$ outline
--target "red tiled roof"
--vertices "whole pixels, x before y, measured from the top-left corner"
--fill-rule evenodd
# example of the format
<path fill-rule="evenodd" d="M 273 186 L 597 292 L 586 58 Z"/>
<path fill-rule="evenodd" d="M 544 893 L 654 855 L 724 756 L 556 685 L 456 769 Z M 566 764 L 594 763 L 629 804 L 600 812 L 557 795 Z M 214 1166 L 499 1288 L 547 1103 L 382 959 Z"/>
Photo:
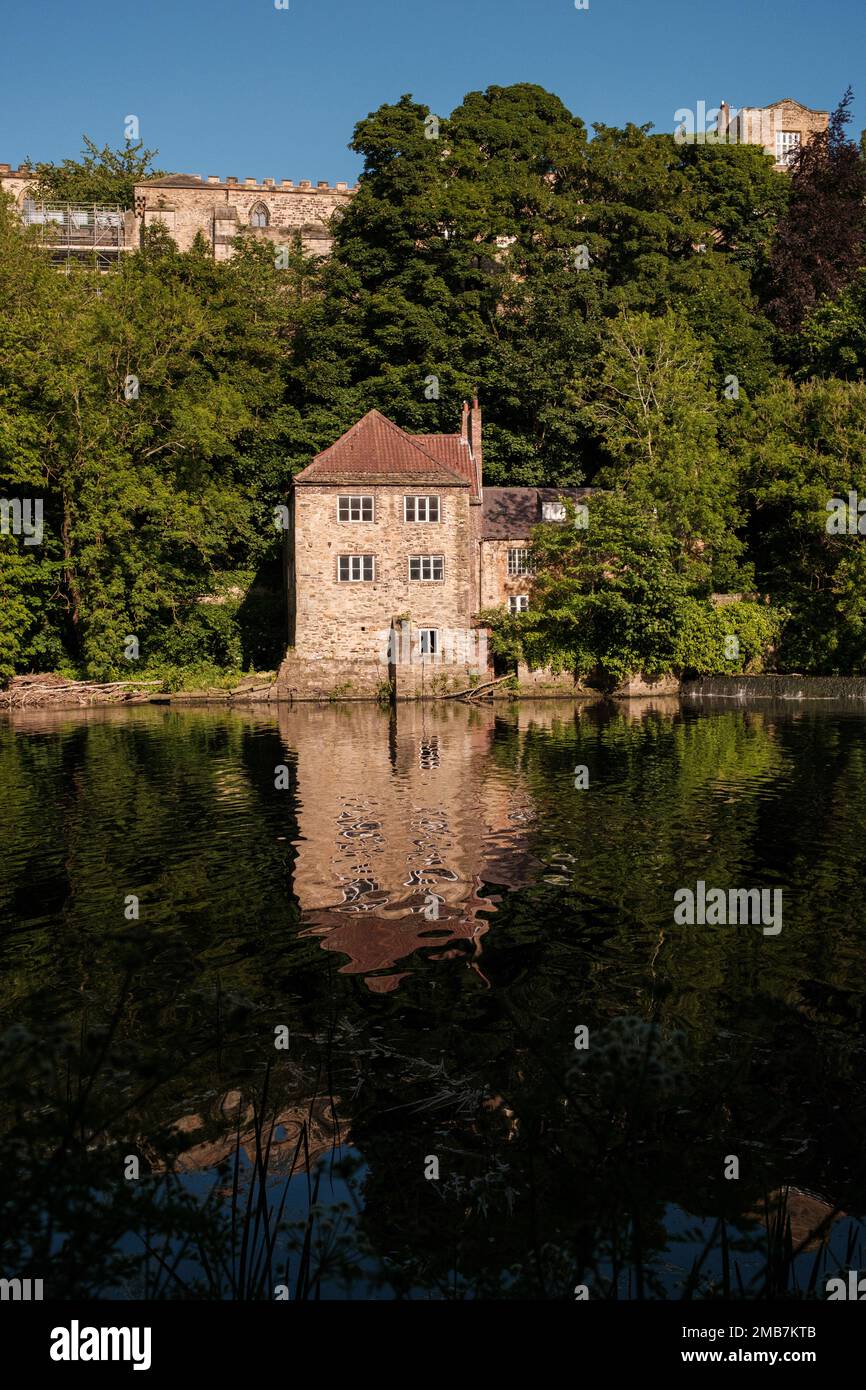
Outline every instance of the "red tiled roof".
<path fill-rule="evenodd" d="M 460 473 L 476 492 L 476 483 L 475 470 L 470 450 L 459 434 L 435 435 L 413 436 L 429 452 L 454 471 Z"/>
<path fill-rule="evenodd" d="M 469 468 L 461 465 L 457 457 L 457 448 L 468 455 L 468 449 L 459 445 L 459 436 L 411 436 L 376 410 L 372 410 L 293 478 L 294 483 L 346 482 L 356 478 L 372 480 L 377 476 L 455 486 L 471 484 Z"/>

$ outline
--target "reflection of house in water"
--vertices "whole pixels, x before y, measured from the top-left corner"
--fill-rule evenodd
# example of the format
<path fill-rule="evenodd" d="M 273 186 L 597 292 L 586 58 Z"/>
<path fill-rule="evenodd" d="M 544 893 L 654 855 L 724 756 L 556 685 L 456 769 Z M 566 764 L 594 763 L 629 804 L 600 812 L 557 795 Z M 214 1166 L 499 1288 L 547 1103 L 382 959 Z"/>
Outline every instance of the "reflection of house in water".
<path fill-rule="evenodd" d="M 769 1210 L 766 1206 L 754 1213 L 749 1213 L 766 1226 L 790 1223 L 791 1240 L 794 1251 L 803 1253 L 816 1251 L 829 1241 L 833 1224 L 845 1216 L 839 1207 L 835 1206 L 824 1197 L 797 1187 L 785 1187 L 777 1190 L 769 1195 Z"/>
<path fill-rule="evenodd" d="M 339 1103 L 323 1096 L 308 1102 L 304 1101 L 277 1114 L 271 1134 L 270 1121 L 264 1126 L 262 1140 L 266 1148 L 270 1139 L 268 1171 L 270 1176 L 290 1170 L 297 1173 L 313 1170 L 319 1159 L 339 1148 L 346 1137 L 334 1111 Z M 257 1150 L 253 1106 L 243 1103 L 240 1091 L 228 1092 L 221 1102 L 218 1137 L 194 1143 L 180 1154 L 175 1167 L 180 1172 L 210 1169 L 234 1157 L 239 1137 L 241 1149 L 251 1167 L 256 1162 Z M 195 1114 L 181 1118 L 175 1126 L 176 1130 L 194 1137 L 207 1128 L 205 1117 Z M 230 1124 L 225 1133 L 225 1121 Z"/>
<path fill-rule="evenodd" d="M 279 715 L 281 736 L 297 760 L 298 821 L 294 889 L 303 914 L 304 931 L 321 939 L 322 947 L 348 957 L 343 972 L 363 974 L 369 987 L 382 993 L 396 988 L 406 971 L 394 969 L 420 948 L 440 947 L 446 955 L 465 951 L 477 970 L 488 922 L 481 914 L 496 910 L 490 899 L 479 895 L 483 883 L 515 888 L 532 881 L 537 866 L 527 847 L 534 814 L 529 795 L 510 758 L 502 768 L 489 756 L 497 719 L 493 710 L 446 705 L 406 704 L 392 721 L 387 711 L 370 705 L 303 710 L 300 716 L 283 707 Z M 509 723 L 528 717 L 509 713 Z"/>

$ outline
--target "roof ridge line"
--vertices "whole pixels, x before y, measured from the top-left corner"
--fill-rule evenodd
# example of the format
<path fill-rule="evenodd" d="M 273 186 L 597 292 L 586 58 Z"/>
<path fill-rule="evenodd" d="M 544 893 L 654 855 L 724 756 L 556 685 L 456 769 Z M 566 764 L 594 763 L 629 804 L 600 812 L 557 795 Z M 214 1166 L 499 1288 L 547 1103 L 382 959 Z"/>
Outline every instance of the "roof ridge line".
<path fill-rule="evenodd" d="M 412 448 L 424 461 L 428 467 L 432 464 L 436 473 L 445 473 L 463 483 L 467 481 L 459 471 L 433 455 L 417 441 L 425 436 L 416 436 L 409 433 L 385 415 L 378 408 L 374 407 L 369 410 L 335 441 L 312 459 L 308 467 L 312 467 L 316 464 L 326 462 L 329 454 L 348 441 L 361 429 L 364 424 L 374 418 L 386 426 L 393 433 L 399 436 L 402 442 L 409 444 Z"/>
<path fill-rule="evenodd" d="M 455 477 L 463 477 L 448 465 L 444 464 L 427 450 L 422 447 L 417 441 L 426 436 L 410 434 L 375 408 L 371 413 L 375 413 L 393 430 L 400 434 L 403 439 L 409 441 L 411 445 L 429 461 L 435 464 L 440 468 L 444 467 L 449 473 L 453 473 Z"/>

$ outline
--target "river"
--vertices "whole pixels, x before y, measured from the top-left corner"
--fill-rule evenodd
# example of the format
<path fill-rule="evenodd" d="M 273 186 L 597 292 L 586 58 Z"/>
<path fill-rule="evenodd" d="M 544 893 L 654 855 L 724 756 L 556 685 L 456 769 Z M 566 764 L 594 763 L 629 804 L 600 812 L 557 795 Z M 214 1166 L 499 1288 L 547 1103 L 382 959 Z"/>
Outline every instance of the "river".
<path fill-rule="evenodd" d="M 18 712 L 0 722 L 0 986 L 5 1273 L 29 1264 L 59 1296 L 537 1298 L 759 1297 L 814 1288 L 863 1257 L 866 951 L 866 720 L 846 707 L 656 701 L 617 704 L 369 705 Z M 781 891 L 781 930 L 771 935 L 754 923 L 677 925 L 673 895 L 695 885 Z M 256 1190 L 256 1154 L 267 1150 L 260 1227 L 275 1234 L 255 1271 L 225 1223 Z"/>

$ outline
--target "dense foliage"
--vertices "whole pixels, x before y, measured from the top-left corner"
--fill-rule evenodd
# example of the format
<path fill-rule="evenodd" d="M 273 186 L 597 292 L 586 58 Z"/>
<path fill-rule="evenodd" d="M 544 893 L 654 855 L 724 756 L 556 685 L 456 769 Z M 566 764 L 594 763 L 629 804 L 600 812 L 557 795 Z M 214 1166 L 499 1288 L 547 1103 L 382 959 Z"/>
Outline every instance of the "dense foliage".
<path fill-rule="evenodd" d="M 20 536 L 0 534 L 0 673 L 56 668 L 99 677 L 127 673 L 130 636 L 139 640 L 138 673 L 162 665 L 273 666 L 284 632 L 275 513 L 292 474 L 373 406 L 409 430 L 453 432 L 463 398 L 477 390 L 485 410 L 485 477 L 489 484 L 594 485 L 617 500 L 599 537 L 579 539 L 567 594 L 559 571 L 539 575 L 525 632 L 529 651 L 617 670 L 678 660 L 696 669 L 731 669 L 715 638 L 743 632 L 742 662 L 838 673 L 866 671 L 862 537 L 827 532 L 827 503 L 860 487 L 866 446 L 866 235 L 863 152 L 847 136 L 848 96 L 790 173 L 776 171 L 760 148 L 734 145 L 683 145 L 646 127 L 586 127 L 555 96 L 529 83 L 473 93 L 446 119 L 406 96 L 359 121 L 351 147 L 366 161 L 358 195 L 336 226 L 333 256 L 311 263 L 296 246 L 276 265 L 271 246 L 243 236 L 235 259 L 215 265 L 202 243 L 183 255 L 156 231 L 116 274 L 55 274 L 6 206 L 0 211 L 0 492 L 44 501 L 44 544 L 25 547 Z M 154 155 L 135 146 L 114 154 L 88 143 L 84 161 L 37 167 L 45 195 L 120 200 Z M 616 559 L 617 585 L 586 593 L 579 584 L 587 565 L 603 566 L 605 546 Z M 717 593 L 755 595 L 735 617 L 709 601 Z M 647 545 L 665 597 L 663 618 L 647 588 Z M 589 613 L 606 645 L 587 649 Z M 501 645 L 515 642 L 515 625 L 501 616 Z"/>
<path fill-rule="evenodd" d="M 133 206 L 135 184 L 144 178 L 161 176 L 162 172 L 151 165 L 157 151 L 144 148 L 142 141 L 128 142 L 116 152 L 107 145 L 101 149 L 85 133 L 81 160 L 66 159 L 59 164 L 43 162 L 34 165 L 27 161 L 35 174 L 35 194 L 46 202 L 89 203 L 126 208 Z"/>
<path fill-rule="evenodd" d="M 528 612 L 512 615 L 486 614 L 493 629 L 494 653 L 512 661 L 525 657 L 532 666 L 569 670 L 602 685 L 614 685 L 638 671 L 653 679 L 673 670 L 699 674 L 761 669 L 763 655 L 779 636 L 780 614 L 754 601 L 737 601 L 721 607 L 694 595 L 674 561 L 668 533 L 661 518 L 648 515 L 624 494 L 598 493 L 588 504 L 588 524 L 570 527 L 551 522 L 535 529 L 534 548 L 538 572 L 533 588 L 533 602 Z"/>

